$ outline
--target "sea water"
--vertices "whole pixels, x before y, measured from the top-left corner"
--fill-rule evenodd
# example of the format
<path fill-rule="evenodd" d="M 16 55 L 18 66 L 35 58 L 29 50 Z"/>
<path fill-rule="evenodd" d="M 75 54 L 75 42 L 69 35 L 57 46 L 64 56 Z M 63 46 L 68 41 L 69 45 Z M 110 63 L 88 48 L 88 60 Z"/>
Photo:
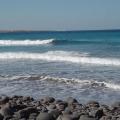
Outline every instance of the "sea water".
<path fill-rule="evenodd" d="M 65 98 L 71 96 L 76 98 L 82 102 L 85 102 L 89 100 L 97 100 L 103 103 L 111 103 L 120 99 L 120 31 L 60 31 L 46 31 L 36 32 L 8 32 L 0 33 L 0 95 L 10 95 L 8 96 L 17 95 L 29 95 L 39 99 L 39 98 L 47 95 L 59 98 Z"/>

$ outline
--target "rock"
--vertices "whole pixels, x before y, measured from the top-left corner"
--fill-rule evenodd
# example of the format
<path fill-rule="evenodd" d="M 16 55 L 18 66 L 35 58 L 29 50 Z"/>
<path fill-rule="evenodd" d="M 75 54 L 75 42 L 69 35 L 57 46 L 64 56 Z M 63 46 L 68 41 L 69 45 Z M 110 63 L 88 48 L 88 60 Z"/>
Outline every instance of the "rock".
<path fill-rule="evenodd" d="M 17 112 L 16 115 L 19 119 L 22 118 L 28 118 L 31 113 L 37 113 L 38 112 L 36 108 L 29 107 L 27 108 L 26 108 Z"/>
<path fill-rule="evenodd" d="M 87 104 L 88 107 L 100 107 L 98 102 L 96 101 L 89 101 Z"/>
<path fill-rule="evenodd" d="M 55 101 L 55 104 L 58 104 L 64 101 L 58 99 L 58 100 Z"/>
<path fill-rule="evenodd" d="M 44 98 L 42 102 L 45 104 L 48 103 L 52 103 L 56 100 L 52 97 L 47 96 L 47 97 Z"/>
<path fill-rule="evenodd" d="M 9 99 L 9 97 L 5 96 L 1 98 L 0 101 L 0 105 L 2 105 L 8 103 Z"/>
<path fill-rule="evenodd" d="M 0 120 L 3 120 L 4 117 L 2 117 L 4 116 L 0 114 Z"/>
<path fill-rule="evenodd" d="M 48 112 L 47 108 L 46 107 L 42 107 L 41 112 Z"/>
<path fill-rule="evenodd" d="M 112 107 L 105 105 L 101 105 L 96 101 L 91 101 L 84 105 L 80 104 L 79 104 L 77 100 L 71 97 L 68 98 L 67 101 L 60 100 L 56 100 L 52 97 L 46 97 L 40 101 L 41 100 L 35 100 L 31 97 L 16 96 L 10 97 L 6 97 L 0 97 L 0 120 L 120 120 L 120 102 L 115 102 L 112 106 Z"/>
<path fill-rule="evenodd" d="M 8 120 L 12 118 L 12 116 L 5 116 L 3 120 Z"/>
<path fill-rule="evenodd" d="M 58 116 L 62 114 L 59 110 L 55 109 L 55 110 L 49 112 L 50 114 L 51 115 L 52 115 L 55 120 L 59 117 Z"/>
<path fill-rule="evenodd" d="M 98 109 L 92 108 L 91 110 L 90 108 L 89 116 L 95 117 L 95 118 L 99 119 L 104 115 L 103 110 L 104 109 Z"/>
<path fill-rule="evenodd" d="M 112 107 L 115 108 L 119 108 L 120 106 L 120 102 L 114 102 L 116 103 L 112 104 Z"/>
<path fill-rule="evenodd" d="M 23 97 L 23 101 L 33 101 L 34 99 L 32 97 L 28 96 L 27 97 Z"/>
<path fill-rule="evenodd" d="M 68 115 L 72 114 L 71 109 L 68 107 L 67 106 L 63 112 L 62 111 L 63 115 Z"/>
<path fill-rule="evenodd" d="M 43 105 L 39 102 L 41 101 L 33 101 L 31 104 L 36 107 L 42 106 Z"/>
<path fill-rule="evenodd" d="M 20 119 L 24 118 L 28 118 L 29 116 L 28 112 L 27 114 L 26 111 L 22 110 L 21 110 L 16 113 L 15 114 L 16 118 Z"/>
<path fill-rule="evenodd" d="M 33 113 L 29 115 L 29 120 L 36 120 L 37 114 L 38 113 Z"/>
<path fill-rule="evenodd" d="M 17 111 L 27 108 L 27 106 L 22 104 L 18 105 L 17 105 L 14 107 L 16 110 Z"/>
<path fill-rule="evenodd" d="M 74 103 L 78 103 L 76 99 L 71 97 L 70 97 L 66 99 L 68 100 L 67 101 L 68 105 L 72 105 Z"/>
<path fill-rule="evenodd" d="M 67 106 L 68 105 L 64 102 L 62 102 L 56 105 L 58 110 L 60 111 L 64 111 Z"/>
<path fill-rule="evenodd" d="M 47 113 L 41 113 L 37 116 L 36 120 L 55 120 L 51 114 Z"/>
<path fill-rule="evenodd" d="M 23 119 L 19 119 L 22 120 L 28 120 L 25 118 L 21 118 Z"/>
<path fill-rule="evenodd" d="M 50 111 L 54 110 L 55 108 L 56 110 L 56 105 L 54 104 L 49 104 L 51 105 L 47 106 L 47 109 Z"/>
<path fill-rule="evenodd" d="M 95 118 L 99 119 L 104 115 L 103 110 L 104 109 L 98 109 L 95 114 Z"/>
<path fill-rule="evenodd" d="M 1 108 L 0 113 L 1 115 L 5 117 L 10 116 L 11 116 L 15 113 L 13 113 L 13 109 L 11 108 L 9 104 L 7 104 Z"/>
<path fill-rule="evenodd" d="M 12 97 L 14 100 L 14 98 L 18 99 L 20 97 L 17 95 L 13 95 Z"/>
<path fill-rule="evenodd" d="M 98 120 L 94 118 L 87 115 L 81 115 L 79 120 Z"/>
<path fill-rule="evenodd" d="M 16 102 L 18 105 L 22 104 L 23 101 L 21 99 L 17 99 L 19 100 L 16 100 Z"/>
<path fill-rule="evenodd" d="M 110 116 L 104 116 L 99 120 L 112 120 L 112 117 Z"/>
<path fill-rule="evenodd" d="M 73 120 L 79 120 L 80 116 L 80 114 L 76 111 L 77 112 L 73 112 L 72 115 Z"/>
<path fill-rule="evenodd" d="M 73 120 L 73 118 L 69 115 L 61 115 L 56 119 L 59 120 Z"/>

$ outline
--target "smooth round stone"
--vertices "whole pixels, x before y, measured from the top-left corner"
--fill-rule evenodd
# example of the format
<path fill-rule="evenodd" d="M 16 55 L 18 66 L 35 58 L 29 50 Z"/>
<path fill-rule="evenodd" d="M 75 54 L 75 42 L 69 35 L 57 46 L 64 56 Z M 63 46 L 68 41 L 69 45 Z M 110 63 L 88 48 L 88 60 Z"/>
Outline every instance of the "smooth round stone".
<path fill-rule="evenodd" d="M 62 115 L 64 116 L 60 115 L 57 119 L 58 120 L 73 120 L 71 116 L 69 115 Z"/>
<path fill-rule="evenodd" d="M 102 108 L 96 109 L 97 108 L 92 108 L 91 110 L 90 108 L 89 116 L 95 117 L 95 118 L 99 119 L 104 115 L 103 110 Z"/>
<path fill-rule="evenodd" d="M 43 103 L 52 103 L 56 100 L 52 97 L 47 96 L 47 98 L 46 96 L 43 100 Z"/>
<path fill-rule="evenodd" d="M 114 108 L 119 108 L 120 106 L 120 102 L 116 102 L 111 106 Z"/>
<path fill-rule="evenodd" d="M 68 105 L 64 102 L 62 102 L 56 105 L 58 110 L 63 111 L 64 111 L 67 106 Z"/>
<path fill-rule="evenodd" d="M 87 104 L 87 106 L 92 107 L 99 107 L 99 103 L 96 101 L 89 101 Z"/>
<path fill-rule="evenodd" d="M 59 100 L 55 100 L 55 104 L 58 104 L 64 101 L 57 99 Z"/>
<path fill-rule="evenodd" d="M 47 109 L 50 111 L 54 110 L 55 108 L 56 110 L 56 105 L 54 104 L 49 104 L 51 105 L 47 106 Z"/>
<path fill-rule="evenodd" d="M 10 98 L 6 96 L 3 96 L 0 100 L 0 105 L 2 105 L 8 103 Z"/>
<path fill-rule="evenodd" d="M 62 114 L 59 110 L 55 109 L 55 110 L 49 112 L 51 116 L 52 115 L 56 120 L 60 114 Z"/>
<path fill-rule="evenodd" d="M 34 99 L 32 97 L 28 96 L 27 97 L 23 97 L 23 101 L 33 101 Z"/>
<path fill-rule="evenodd" d="M 4 116 L 0 114 L 0 120 L 3 120 L 4 117 L 2 117 Z"/>
<path fill-rule="evenodd" d="M 102 116 L 104 117 L 100 118 L 100 120 L 112 120 L 112 116 Z"/>
<path fill-rule="evenodd" d="M 78 120 L 80 118 L 80 114 L 78 112 L 74 112 L 72 113 L 72 117 L 74 120 Z"/>
<path fill-rule="evenodd" d="M 37 117 L 37 119 L 35 120 L 56 120 L 52 117 L 54 116 L 52 116 L 48 113 L 40 113 Z"/>
<path fill-rule="evenodd" d="M 68 115 L 72 114 L 71 109 L 67 107 L 68 108 L 64 108 L 66 109 L 62 112 L 64 115 Z"/>
<path fill-rule="evenodd" d="M 0 114 L 4 116 L 12 116 L 13 115 L 13 111 L 9 104 L 7 104 L 0 109 Z"/>
<path fill-rule="evenodd" d="M 90 117 L 86 115 L 81 115 L 79 120 L 97 120 L 94 118 Z"/>
<path fill-rule="evenodd" d="M 29 115 L 29 120 L 36 120 L 37 114 L 38 113 L 33 113 Z"/>
<path fill-rule="evenodd" d="M 71 104 L 76 103 L 78 103 L 76 99 L 72 97 L 68 97 L 66 101 L 67 101 L 67 103 L 71 105 Z"/>
<path fill-rule="evenodd" d="M 23 109 L 17 112 L 16 114 L 18 118 L 27 118 L 30 114 L 35 113 L 37 113 L 38 112 L 36 108 L 30 107 Z"/>

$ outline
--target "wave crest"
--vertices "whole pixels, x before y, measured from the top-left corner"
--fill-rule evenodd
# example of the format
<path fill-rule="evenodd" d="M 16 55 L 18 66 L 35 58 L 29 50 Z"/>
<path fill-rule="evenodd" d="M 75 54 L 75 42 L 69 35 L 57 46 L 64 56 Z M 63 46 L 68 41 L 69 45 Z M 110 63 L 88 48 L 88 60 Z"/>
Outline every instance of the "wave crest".
<path fill-rule="evenodd" d="M 88 56 L 90 55 L 86 53 L 66 52 L 68 51 L 48 51 L 50 52 L 40 53 L 32 53 L 18 52 L 14 53 L 16 52 L 6 52 L 0 53 L 0 59 L 2 60 L 7 59 L 11 60 L 9 59 L 18 60 L 23 59 L 40 60 L 53 61 L 62 62 L 68 62 L 80 64 L 86 64 L 99 65 L 114 66 L 120 66 L 120 61 L 119 59 L 109 58 L 100 58 Z"/>
<path fill-rule="evenodd" d="M 99 82 L 101 81 L 91 80 L 82 80 L 73 78 L 69 79 L 70 78 L 65 78 L 53 77 L 49 76 L 45 75 L 47 76 L 39 75 L 28 75 L 24 76 L 10 76 L 12 77 L 8 76 L 1 76 L 2 78 L 10 80 L 35 80 L 46 81 L 54 83 L 58 82 L 56 83 L 62 84 L 77 85 L 81 87 L 85 87 L 90 88 L 88 87 L 96 88 L 100 88 L 104 89 L 102 88 L 107 88 L 116 90 L 120 90 L 120 86 L 119 84 L 115 84 L 108 81 L 108 82 L 103 81 Z"/>
<path fill-rule="evenodd" d="M 49 44 L 53 42 L 55 40 L 53 39 L 39 40 L 31 40 L 27 39 L 29 40 L 0 40 L 0 46 L 27 46 L 31 45 L 29 46 L 34 45 L 40 45 Z"/>

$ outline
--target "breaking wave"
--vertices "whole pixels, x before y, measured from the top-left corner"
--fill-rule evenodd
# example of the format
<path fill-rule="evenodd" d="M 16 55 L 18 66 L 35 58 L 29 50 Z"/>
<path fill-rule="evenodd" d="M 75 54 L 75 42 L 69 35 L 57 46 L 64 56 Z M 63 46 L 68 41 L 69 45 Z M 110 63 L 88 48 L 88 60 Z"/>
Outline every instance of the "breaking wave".
<path fill-rule="evenodd" d="M 116 41 L 108 41 L 104 40 L 106 41 L 99 40 L 95 41 L 96 40 L 84 40 L 86 39 L 80 40 L 71 40 L 63 39 L 65 40 L 57 39 L 45 39 L 41 40 L 43 39 L 39 40 L 41 39 L 35 40 L 27 39 L 25 40 L 0 40 L 0 46 L 32 46 L 36 45 L 35 46 L 47 44 L 58 45 L 62 45 L 71 44 L 69 45 L 73 44 L 71 45 L 76 44 L 74 45 L 79 44 L 100 44 L 98 45 L 103 44 L 111 44 L 113 45 L 116 44 L 114 45 L 118 44 L 116 45 L 120 44 L 120 42 L 118 41 L 114 42 Z"/>
<path fill-rule="evenodd" d="M 87 64 L 98 65 L 113 66 L 120 66 L 120 59 L 110 58 L 101 58 L 88 56 L 90 55 L 87 53 L 79 53 L 75 52 L 59 51 L 48 51 L 50 52 L 40 53 L 34 53 L 18 52 L 6 52 L 0 53 L 0 59 L 2 60 L 6 59 L 11 60 L 19 60 L 21 59 L 26 60 L 24 59 L 29 60 L 44 60 L 49 61 L 64 62 L 68 62 L 80 64 Z"/>
<path fill-rule="evenodd" d="M 0 46 L 26 46 L 39 45 L 49 44 L 53 42 L 55 40 L 53 39 L 39 40 L 31 40 L 27 39 L 29 40 L 0 40 Z"/>
<path fill-rule="evenodd" d="M 57 83 L 55 82 L 59 83 L 64 84 L 74 85 L 72 84 L 77 85 L 82 87 L 86 87 L 89 88 L 87 87 L 98 88 L 107 88 L 116 90 L 120 90 L 120 86 L 119 84 L 115 84 L 108 81 L 109 82 L 103 82 L 105 81 L 100 82 L 95 80 L 83 80 L 72 78 L 73 79 L 65 78 L 53 77 L 49 76 L 45 75 L 47 76 L 39 75 L 27 75 L 25 76 L 2 76 L 2 78 L 10 80 L 37 80 L 50 82 Z"/>

